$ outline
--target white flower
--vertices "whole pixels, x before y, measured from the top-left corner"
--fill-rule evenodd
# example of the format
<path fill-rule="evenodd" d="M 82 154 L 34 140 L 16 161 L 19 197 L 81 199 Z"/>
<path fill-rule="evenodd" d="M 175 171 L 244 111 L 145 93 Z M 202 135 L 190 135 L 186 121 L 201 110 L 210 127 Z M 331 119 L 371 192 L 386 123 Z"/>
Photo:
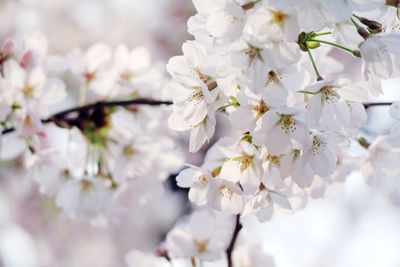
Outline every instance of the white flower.
<path fill-rule="evenodd" d="M 296 140 L 301 144 L 306 144 L 309 138 L 307 125 L 302 120 L 300 110 L 293 108 L 286 107 L 282 108 L 271 110 L 264 115 L 262 119 L 262 126 L 254 133 L 255 140 L 257 144 L 264 144 L 271 153 L 277 155 L 287 152 L 292 146 L 292 140 Z"/>
<path fill-rule="evenodd" d="M 349 81 L 345 79 L 339 79 L 336 81 L 323 80 L 305 89 L 307 91 L 313 92 L 313 96 L 309 99 L 307 104 L 306 115 L 310 128 L 324 128 L 339 132 L 344 127 L 347 129 L 354 128 L 358 129 L 365 123 L 367 118 L 365 110 L 362 104 L 351 100 L 357 100 L 359 101 L 364 98 L 363 94 L 366 94 L 366 90 L 357 86 L 356 84 L 349 84 Z M 351 92 L 352 96 L 347 92 Z"/>
<path fill-rule="evenodd" d="M 150 83 L 157 84 L 158 81 L 163 79 L 158 73 L 151 70 L 151 58 L 150 51 L 144 47 L 139 47 L 129 50 L 127 46 L 123 45 L 119 45 L 114 52 L 113 65 L 118 77 L 118 81 L 113 95 L 122 96 L 134 96 L 137 94 L 141 96 L 147 91 L 147 95 L 151 92 L 148 92 L 151 87 Z"/>
<path fill-rule="evenodd" d="M 41 65 L 38 65 L 30 69 L 25 69 L 14 60 L 8 60 L 4 66 L 4 75 L 5 79 L 3 86 L 7 89 L 3 93 L 5 98 L 9 104 L 18 103 L 23 109 L 33 110 L 41 116 L 49 116 L 49 106 L 56 104 L 63 100 L 66 95 L 64 83 L 60 80 L 56 79 L 47 79 L 45 71 Z"/>
<path fill-rule="evenodd" d="M 245 12 L 243 8 L 236 1 L 232 0 L 192 0 L 199 14 L 193 17 L 199 20 L 204 18 L 202 28 L 205 28 L 206 30 L 212 37 L 217 38 L 223 43 L 228 43 L 233 41 L 239 38 L 241 33 L 243 17 Z"/>
<path fill-rule="evenodd" d="M 207 197 L 207 201 L 210 206 L 217 210 L 230 210 L 234 214 L 239 214 L 243 209 L 244 205 L 243 192 L 239 186 L 234 183 L 220 179 L 212 180 Z"/>
<path fill-rule="evenodd" d="M 257 237 L 253 236 L 246 236 L 246 238 L 243 238 L 243 232 L 235 246 L 233 253 L 233 267 L 243 267 L 247 266 L 256 267 L 274 267 L 275 265 L 273 257 L 265 252 L 262 248 L 263 246 L 261 240 L 253 240 Z"/>
<path fill-rule="evenodd" d="M 188 196 L 190 201 L 194 202 L 197 205 L 205 205 L 207 202 L 207 196 L 210 182 L 213 178 L 213 176 L 210 172 L 195 166 L 190 165 L 189 168 L 182 170 L 176 178 L 177 184 L 180 187 L 186 188 L 190 188 Z"/>
<path fill-rule="evenodd" d="M 295 41 L 300 31 L 298 25 L 297 16 L 293 9 L 291 8 L 290 3 L 284 4 L 285 6 L 275 8 L 263 2 L 262 4 L 257 6 L 253 12 L 251 12 L 244 28 L 244 34 L 249 37 L 258 44 L 265 44 L 271 41 L 277 42 L 282 40 L 289 41 Z"/>
<path fill-rule="evenodd" d="M 310 166 L 304 156 L 304 152 L 295 149 L 284 155 L 280 162 L 281 166 L 281 170 L 282 177 L 286 177 L 290 175 L 293 181 L 301 188 L 309 187 L 312 183 L 314 175 L 314 171 Z"/>
<path fill-rule="evenodd" d="M 231 232 L 230 223 L 226 218 L 222 218 L 207 211 L 197 211 L 192 214 L 188 225 L 178 226 L 168 233 L 166 240 L 166 247 L 169 254 L 172 258 L 188 258 L 197 257 L 201 260 L 212 261 L 220 259 L 229 244 Z"/>
<path fill-rule="evenodd" d="M 314 173 L 322 177 L 325 177 L 333 173 L 336 167 L 337 163 L 337 153 L 339 144 L 343 143 L 343 138 L 341 135 L 328 132 L 320 132 L 318 133 L 313 133 L 311 136 L 311 144 L 307 151 L 305 151 L 304 156 L 304 161 L 311 165 L 309 166 L 313 169 Z"/>
<path fill-rule="evenodd" d="M 238 129 L 246 131 L 253 131 L 259 123 L 258 123 L 265 113 L 269 111 L 270 109 L 269 103 L 260 97 L 249 90 L 245 90 L 237 95 L 237 99 L 240 105 L 235 110 L 231 112 L 229 116 L 232 126 Z"/>
<path fill-rule="evenodd" d="M 191 86 L 195 83 L 203 83 L 207 86 L 211 86 L 215 78 L 216 73 L 216 69 L 219 57 L 213 55 L 209 55 L 209 53 L 203 45 L 198 42 L 194 41 L 188 41 L 182 45 L 183 56 L 176 56 L 170 59 L 167 65 L 167 71 L 179 82 L 185 85 Z"/>
<path fill-rule="evenodd" d="M 111 128 L 107 136 L 109 140 L 106 145 L 105 158 L 108 163 L 108 167 L 113 180 L 117 183 L 121 184 L 131 179 L 142 178 L 156 169 L 157 165 L 156 151 L 158 142 L 153 142 L 156 138 L 160 138 L 159 142 L 162 142 L 161 136 L 155 135 L 142 129 L 138 123 L 130 113 L 125 111 L 118 111 L 111 115 Z"/>
<path fill-rule="evenodd" d="M 288 96 L 288 92 L 293 92 L 297 90 L 302 87 L 305 78 L 305 74 L 303 70 L 301 70 L 299 65 L 295 64 L 290 65 L 286 65 L 283 67 L 277 67 L 272 65 L 264 64 L 263 68 L 259 70 L 258 74 L 254 78 L 254 86 L 258 92 L 262 95 L 265 100 L 271 100 L 267 102 L 273 103 L 277 106 L 282 106 L 286 104 L 286 100 Z"/>
<path fill-rule="evenodd" d="M 364 178 L 368 184 L 373 185 L 379 184 L 384 177 L 394 177 L 399 174 L 400 170 L 399 166 L 400 156 L 400 152 L 398 148 L 394 149 L 392 144 L 389 140 L 388 136 L 378 136 L 372 143 L 368 148 L 368 155 L 362 163 L 361 170 Z"/>
<path fill-rule="evenodd" d="M 152 154 L 152 148 L 154 145 L 154 140 L 151 139 L 151 136 L 139 132 L 126 139 L 121 139 L 122 141 L 116 144 L 110 141 L 107 148 L 107 157 L 109 157 L 110 166 L 112 173 L 113 180 L 118 183 L 123 183 L 129 179 L 141 178 L 145 175 L 149 174 L 151 170 Z"/>
<path fill-rule="evenodd" d="M 172 91 L 174 99 L 173 114 L 175 116 L 179 116 L 185 122 L 188 127 L 193 127 L 197 125 L 203 121 L 207 117 L 208 113 L 208 106 L 212 104 L 215 98 L 204 84 L 194 84 L 191 86 L 184 86 L 177 83 L 171 82 L 169 86 L 173 91 Z M 170 118 L 171 126 L 172 124 L 171 120 Z"/>
<path fill-rule="evenodd" d="M 63 176 L 63 172 L 66 168 L 65 158 L 55 151 L 48 150 L 46 151 L 41 151 L 36 154 L 32 155 L 26 156 L 26 160 L 27 166 L 30 170 L 28 177 L 32 179 L 39 185 L 39 189 L 41 193 L 50 196 L 54 196 L 59 190 L 63 183 L 67 181 L 66 177 Z"/>
<path fill-rule="evenodd" d="M 63 184 L 56 196 L 56 205 L 60 207 L 66 215 L 72 218 L 81 217 L 90 218 L 94 218 L 107 208 L 106 206 L 111 198 L 111 192 L 99 181 L 96 178 L 84 177 L 78 180 L 72 179 Z"/>
<path fill-rule="evenodd" d="M 195 109 L 194 112 L 192 107 L 192 113 L 186 114 L 181 114 L 187 112 L 184 110 L 179 110 L 179 107 L 174 106 L 174 112 L 170 116 L 168 120 L 168 124 L 171 129 L 178 131 L 186 131 L 190 130 L 190 142 L 189 151 L 194 152 L 198 151 L 204 143 L 210 140 L 214 133 L 216 123 L 215 118 L 215 114 L 212 106 L 206 107 L 206 114 L 203 119 L 196 124 L 191 124 L 191 122 L 196 121 L 198 117 L 203 117 L 198 115 L 203 113 L 203 109 Z M 189 116 L 193 114 L 194 118 L 186 118 L 185 115 Z"/>
<path fill-rule="evenodd" d="M 93 45 L 84 53 L 80 51 L 74 51 L 69 54 L 68 57 L 72 73 L 76 75 L 81 84 L 81 89 L 80 102 L 84 103 L 88 101 L 95 101 L 106 97 L 113 93 L 112 91 L 118 78 L 117 73 L 112 67 L 111 64 L 112 52 L 110 47 L 102 43 L 97 43 Z"/>
<path fill-rule="evenodd" d="M 279 207 L 290 210 L 291 206 L 287 198 L 284 194 L 266 189 L 261 190 L 261 191 L 254 195 L 252 199 L 248 203 L 245 208 L 243 212 L 243 216 L 247 216 L 249 214 L 255 214 L 258 219 L 262 222 L 269 221 L 272 217 L 276 208 Z"/>
<path fill-rule="evenodd" d="M 325 24 L 330 23 L 338 23 L 351 18 L 353 10 L 351 3 L 352 1 L 339 0 L 337 1 L 311 0 L 302 0 L 300 1 L 295 1 L 296 7 L 299 13 L 299 22 L 302 27 L 306 31 L 316 31 L 322 29 Z"/>
<path fill-rule="evenodd" d="M 239 182 L 243 189 L 247 193 L 253 193 L 258 190 L 261 182 L 262 176 L 262 168 L 259 153 L 256 147 L 252 144 L 245 140 L 241 140 L 240 142 L 232 144 L 233 143 L 225 144 L 220 144 L 221 151 L 227 159 L 227 160 L 222 166 L 220 174 L 220 178 L 224 180 L 229 181 L 234 183 Z"/>
<path fill-rule="evenodd" d="M 400 74 L 400 53 L 399 49 L 400 43 L 400 32 L 391 32 L 389 33 L 382 33 L 370 35 L 360 46 L 360 50 L 363 62 L 363 69 L 366 79 L 369 79 L 374 76 L 377 76 L 383 79 L 388 79 L 394 77 L 398 77 Z"/>

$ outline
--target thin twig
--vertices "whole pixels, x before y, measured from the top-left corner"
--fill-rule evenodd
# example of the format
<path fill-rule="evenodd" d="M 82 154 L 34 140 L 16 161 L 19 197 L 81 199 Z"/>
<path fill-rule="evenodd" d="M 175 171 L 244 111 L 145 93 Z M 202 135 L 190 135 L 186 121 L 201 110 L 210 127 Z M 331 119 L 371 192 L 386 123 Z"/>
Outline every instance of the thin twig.
<path fill-rule="evenodd" d="M 393 104 L 393 102 L 372 102 L 370 103 L 363 103 L 363 104 L 366 110 L 367 109 L 370 107 L 377 106 L 389 106 Z"/>
<path fill-rule="evenodd" d="M 42 123 L 46 123 L 62 121 L 68 121 L 68 115 L 74 113 L 78 113 L 93 110 L 97 108 L 104 107 L 109 107 L 120 106 L 124 107 L 134 105 L 144 105 L 155 106 L 166 105 L 170 105 L 173 103 L 170 101 L 163 101 L 141 98 L 137 99 L 130 100 L 112 101 L 100 101 L 95 103 L 89 104 L 82 106 L 74 107 L 60 112 L 53 115 L 46 119 L 41 119 Z M 2 131 L 2 134 L 8 134 L 16 130 L 13 128 L 7 128 Z"/>
<path fill-rule="evenodd" d="M 323 80 L 323 77 L 321 76 L 317 67 L 314 59 L 310 50 L 311 49 L 307 47 L 307 52 L 311 61 L 312 65 L 317 77 L 317 81 L 319 81 Z"/>
<path fill-rule="evenodd" d="M 232 255 L 239 233 L 242 228 L 242 224 L 240 222 L 240 215 L 239 213 L 236 217 L 235 227 L 233 233 L 231 241 L 226 251 L 227 257 L 228 267 L 233 267 Z"/>
<path fill-rule="evenodd" d="M 332 46 L 346 51 L 352 54 L 357 57 L 361 57 L 358 50 L 349 48 L 343 45 L 327 41 L 318 39 L 311 38 L 309 41 L 317 42 L 327 44 Z"/>

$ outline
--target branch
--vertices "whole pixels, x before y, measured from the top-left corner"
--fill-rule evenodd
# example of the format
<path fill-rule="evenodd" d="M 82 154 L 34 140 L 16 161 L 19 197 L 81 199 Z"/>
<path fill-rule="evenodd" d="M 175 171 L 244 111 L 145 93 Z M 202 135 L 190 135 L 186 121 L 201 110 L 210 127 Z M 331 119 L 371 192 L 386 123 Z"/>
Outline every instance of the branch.
<path fill-rule="evenodd" d="M 233 250 L 235 246 L 238 236 L 239 233 L 242 228 L 242 224 L 240 222 L 240 215 L 239 213 L 236 217 L 235 227 L 234 229 L 232 238 L 230 243 L 229 246 L 226 251 L 227 257 L 228 267 L 233 267 L 232 256 Z"/>
<path fill-rule="evenodd" d="M 69 116 L 74 113 L 77 114 L 77 120 L 81 114 L 88 113 L 92 113 L 95 111 L 100 110 L 106 107 L 111 107 L 120 106 L 124 107 L 134 105 L 142 105 L 155 106 L 166 105 L 170 105 L 173 103 L 170 101 L 161 101 L 149 99 L 142 98 L 138 98 L 138 99 L 118 101 L 101 101 L 94 103 L 68 109 L 55 114 L 46 119 L 41 119 L 42 123 L 59 122 L 65 122 L 70 125 L 73 120 Z M 2 134 L 6 134 L 15 131 L 15 128 L 7 128 L 2 131 Z"/>
<path fill-rule="evenodd" d="M 366 110 L 367 109 L 370 107 L 377 106 L 389 106 L 393 104 L 393 102 L 372 102 L 370 103 L 363 103 L 363 104 Z"/>

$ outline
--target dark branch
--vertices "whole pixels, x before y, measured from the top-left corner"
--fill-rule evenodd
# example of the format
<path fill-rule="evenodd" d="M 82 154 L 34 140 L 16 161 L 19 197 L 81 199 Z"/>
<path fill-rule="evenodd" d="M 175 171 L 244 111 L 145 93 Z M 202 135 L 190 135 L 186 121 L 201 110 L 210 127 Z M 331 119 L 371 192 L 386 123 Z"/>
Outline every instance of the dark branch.
<path fill-rule="evenodd" d="M 371 103 L 363 103 L 364 106 L 367 110 L 369 107 L 378 106 L 389 106 L 393 104 L 393 102 L 373 102 Z"/>
<path fill-rule="evenodd" d="M 48 123 L 53 122 L 59 124 L 65 123 L 67 125 L 74 125 L 75 122 L 80 116 L 88 114 L 92 114 L 96 111 L 102 110 L 106 107 L 113 107 L 118 106 L 127 107 L 137 105 L 159 106 L 162 105 L 170 105 L 173 103 L 170 101 L 161 101 L 149 99 L 140 98 L 140 99 L 129 100 L 117 101 L 100 101 L 95 103 L 89 104 L 82 106 L 71 108 L 55 114 L 46 119 L 41 119 L 42 123 Z M 13 128 L 7 128 L 2 131 L 2 134 L 7 134 L 16 130 Z M 71 117 L 74 113 L 75 115 L 72 119 Z"/>
<path fill-rule="evenodd" d="M 236 214 L 236 219 L 235 226 L 230 244 L 226 251 L 227 257 L 228 267 L 233 267 L 232 255 L 239 233 L 242 228 L 242 224 L 240 222 L 240 214 L 238 214 L 237 216 Z"/>

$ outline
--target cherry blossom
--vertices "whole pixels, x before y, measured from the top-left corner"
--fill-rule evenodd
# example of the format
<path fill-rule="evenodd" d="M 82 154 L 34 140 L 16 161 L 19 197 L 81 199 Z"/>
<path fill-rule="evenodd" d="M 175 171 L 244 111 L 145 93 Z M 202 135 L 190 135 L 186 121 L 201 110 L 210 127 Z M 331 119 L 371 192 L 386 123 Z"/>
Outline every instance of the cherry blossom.
<path fill-rule="evenodd" d="M 84 50 L 77 48 L 61 55 L 51 55 L 51 45 L 43 34 L 38 33 L 1 40 L 0 45 L 0 100 L 1 158 L 21 163 L 27 180 L 58 208 L 62 216 L 99 225 L 129 223 L 148 225 L 160 224 L 161 232 L 149 230 L 142 235 L 157 236 L 157 245 L 129 248 L 125 261 L 128 266 L 171 266 L 177 262 L 199 267 L 205 262 L 226 263 L 228 267 L 253 266 L 275 266 L 274 260 L 261 247 L 262 243 L 245 236 L 246 220 L 252 217 L 261 222 L 272 220 L 282 213 L 291 214 L 304 207 L 311 199 L 322 198 L 330 189 L 343 188 L 349 174 L 361 173 L 368 185 L 374 186 L 383 184 L 400 173 L 400 102 L 371 102 L 374 98 L 385 94 L 383 83 L 400 76 L 399 1 L 369 0 L 285 0 L 192 0 L 196 13 L 188 21 L 188 31 L 194 38 L 182 43 L 182 54 L 170 58 L 167 63 L 154 61 L 158 53 L 143 46 L 131 47 L 125 44 L 89 43 Z M 390 106 L 387 113 L 392 117 L 392 126 L 381 132 L 370 131 L 371 117 L 367 110 L 378 105 Z M 164 195 L 184 189 L 185 194 L 175 194 L 174 211 L 161 205 L 151 208 L 148 203 L 162 201 Z M 150 223 L 155 214 L 170 218 L 168 223 L 161 219 Z M 122 214 L 138 217 L 124 221 Z"/>

